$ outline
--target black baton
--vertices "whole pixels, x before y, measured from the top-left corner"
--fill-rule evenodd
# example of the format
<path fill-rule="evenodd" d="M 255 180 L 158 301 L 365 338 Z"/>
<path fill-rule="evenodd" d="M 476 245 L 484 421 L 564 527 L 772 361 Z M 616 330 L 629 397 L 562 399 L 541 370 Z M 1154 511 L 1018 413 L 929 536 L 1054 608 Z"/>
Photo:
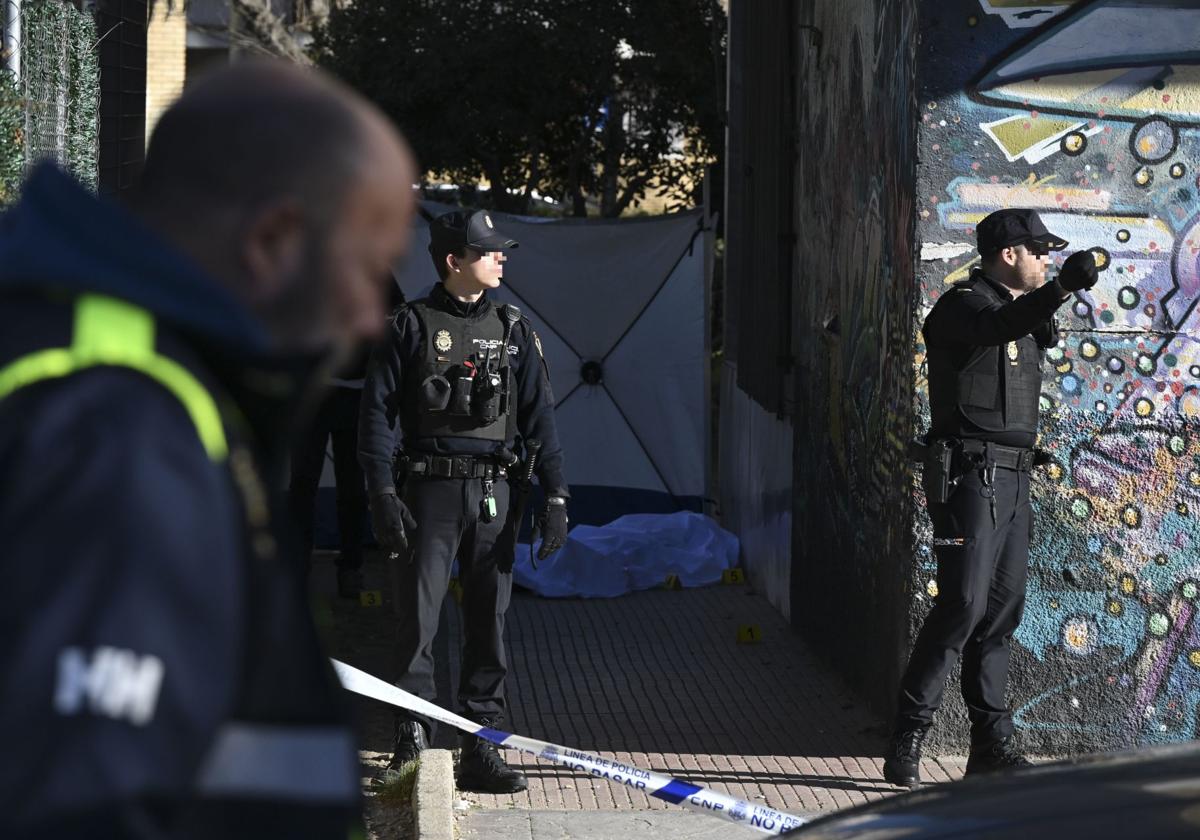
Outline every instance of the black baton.
<path fill-rule="evenodd" d="M 536 439 L 529 439 L 525 444 L 528 456 L 519 499 L 520 508 L 515 520 L 518 533 L 524 515 L 532 485 L 532 480 L 542 443 Z M 533 546 L 534 523 L 531 516 L 530 559 L 532 568 L 536 571 L 537 567 Z"/>

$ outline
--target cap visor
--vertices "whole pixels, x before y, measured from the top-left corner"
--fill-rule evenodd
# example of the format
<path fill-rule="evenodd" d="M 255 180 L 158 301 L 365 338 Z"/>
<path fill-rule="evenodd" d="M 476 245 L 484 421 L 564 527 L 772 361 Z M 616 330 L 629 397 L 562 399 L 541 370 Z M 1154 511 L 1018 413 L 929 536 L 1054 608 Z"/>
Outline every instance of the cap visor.
<path fill-rule="evenodd" d="M 519 247 L 519 243 L 515 240 L 509 238 L 499 233 L 495 233 L 468 243 L 470 247 L 486 251 L 492 251 L 512 249 Z"/>
<path fill-rule="evenodd" d="M 1032 241 L 1039 243 L 1049 250 L 1054 251 L 1062 250 L 1068 247 L 1069 242 L 1052 234 L 1048 234 L 1043 236 L 1034 237 Z"/>

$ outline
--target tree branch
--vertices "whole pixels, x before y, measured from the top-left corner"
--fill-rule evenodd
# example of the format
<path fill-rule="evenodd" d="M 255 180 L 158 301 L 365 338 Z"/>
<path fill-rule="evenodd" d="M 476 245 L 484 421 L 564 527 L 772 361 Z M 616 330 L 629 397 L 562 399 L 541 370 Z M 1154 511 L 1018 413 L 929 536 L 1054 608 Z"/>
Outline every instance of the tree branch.
<path fill-rule="evenodd" d="M 300 46 L 282 18 L 273 11 L 270 0 L 230 0 L 232 14 L 230 27 L 218 31 L 211 27 L 203 27 L 202 31 L 228 37 L 231 46 L 259 54 L 279 57 L 301 65 L 311 65 L 311 60 Z"/>

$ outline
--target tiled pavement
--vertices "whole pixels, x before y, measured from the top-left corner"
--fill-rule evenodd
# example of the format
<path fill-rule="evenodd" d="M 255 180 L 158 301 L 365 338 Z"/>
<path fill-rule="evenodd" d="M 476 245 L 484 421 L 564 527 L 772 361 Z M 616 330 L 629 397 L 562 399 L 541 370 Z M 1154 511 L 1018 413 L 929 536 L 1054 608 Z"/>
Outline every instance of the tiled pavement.
<path fill-rule="evenodd" d="M 848 807 L 898 792 L 881 777 L 882 722 L 865 711 L 767 602 L 744 586 L 719 586 L 703 589 L 641 592 L 615 599 L 548 600 L 517 592 L 508 614 L 510 731 L 669 774 L 790 813 L 806 815 Z M 529 775 L 529 790 L 513 797 L 463 794 L 473 808 L 460 823 L 461 836 L 499 838 L 496 811 L 517 808 L 529 816 L 527 835 L 519 825 L 512 837 L 551 837 L 562 812 L 597 810 L 622 812 L 640 826 L 636 811 L 681 811 L 641 793 L 509 751 L 505 756 Z M 384 606 L 370 607 L 334 598 L 333 566 L 324 553 L 314 567 L 314 585 L 331 609 L 324 621 L 334 655 L 383 678 L 391 678 L 393 627 L 389 579 L 384 564 L 373 555 L 365 568 L 368 587 L 382 592 Z M 391 736 L 391 710 L 382 704 L 358 698 L 365 778 L 386 764 Z M 439 704 L 453 709 L 451 685 L 458 681 L 457 657 L 449 654 L 461 644 L 456 604 L 449 598 L 437 644 Z M 962 759 L 926 760 L 922 775 L 931 782 L 960 777 Z M 759 626 L 762 639 L 754 644 L 738 644 L 737 627 L 748 624 Z M 663 813 L 673 830 L 664 836 L 690 837 L 690 823 Z M 434 745 L 454 748 L 457 738 L 443 728 Z M 706 836 L 704 824 L 697 824 L 696 838 Z"/>
<path fill-rule="evenodd" d="M 546 600 L 518 592 L 508 613 L 510 730 L 519 734 L 601 754 L 628 764 L 659 771 L 791 813 L 807 814 L 844 808 L 895 793 L 897 789 L 881 781 L 882 725 L 821 665 L 766 600 L 742 586 L 718 586 L 704 589 L 647 591 L 615 599 Z M 529 775 L 529 790 L 516 796 L 464 795 L 473 805 L 483 809 L 576 810 L 656 810 L 677 808 L 629 788 L 586 776 L 510 751 L 505 757 Z M 932 783 L 961 777 L 962 759 L 926 760 L 922 774 Z M 763 637 L 755 644 L 737 643 L 738 626 L 757 624 Z M 459 645 L 457 610 L 451 609 L 448 630 L 449 649 Z M 449 678 L 457 680 L 457 663 L 451 665 Z"/>

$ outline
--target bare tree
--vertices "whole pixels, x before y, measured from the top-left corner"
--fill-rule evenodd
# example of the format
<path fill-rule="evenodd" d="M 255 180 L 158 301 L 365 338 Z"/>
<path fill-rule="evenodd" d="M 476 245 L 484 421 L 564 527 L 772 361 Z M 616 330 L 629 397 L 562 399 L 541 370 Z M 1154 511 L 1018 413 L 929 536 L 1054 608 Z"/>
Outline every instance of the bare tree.
<path fill-rule="evenodd" d="M 275 56 L 306 66 L 312 63 L 297 35 L 305 34 L 325 20 L 334 4 L 333 0 L 294 0 L 281 14 L 280 3 L 269 0 L 228 0 L 230 19 L 228 26 L 198 26 L 200 31 L 227 39 L 232 49 L 252 54 Z M 188 0 L 150 0 L 151 12 L 156 2 L 166 2 L 170 9 L 187 9 Z"/>
<path fill-rule="evenodd" d="M 304 65 L 313 63 L 296 39 L 294 29 L 288 26 L 283 17 L 275 11 L 270 0 L 230 0 L 232 19 L 229 31 L 232 46 L 254 53 L 276 56 Z"/>

